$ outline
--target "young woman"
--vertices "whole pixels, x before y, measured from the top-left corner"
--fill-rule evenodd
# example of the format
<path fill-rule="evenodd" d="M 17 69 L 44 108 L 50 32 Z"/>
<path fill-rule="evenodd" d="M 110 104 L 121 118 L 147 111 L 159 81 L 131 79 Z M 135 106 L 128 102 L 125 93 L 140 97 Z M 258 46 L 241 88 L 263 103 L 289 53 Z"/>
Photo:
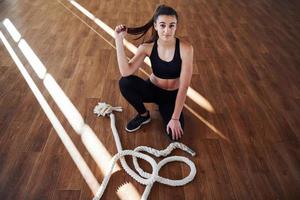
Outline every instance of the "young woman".
<path fill-rule="evenodd" d="M 184 122 L 184 118 L 182 112 L 183 106 L 186 98 L 187 90 L 190 84 L 193 68 L 193 47 L 186 42 L 181 41 L 175 36 L 178 20 L 177 12 L 172 8 L 165 5 L 161 5 L 157 7 L 153 16 L 149 22 L 143 26 L 135 28 L 127 28 L 123 25 L 118 25 L 115 29 L 115 38 L 117 53 L 117 58 L 120 72 L 122 76 L 119 82 L 121 93 L 125 98 L 135 109 L 139 114 L 129 122 L 126 127 L 126 131 L 131 132 L 138 130 L 142 125 L 150 122 L 151 120 L 149 111 L 145 107 L 143 103 L 153 102 L 157 104 L 165 125 L 166 132 L 172 140 L 177 140 L 181 138 L 183 134 Z M 141 44 L 133 58 L 128 62 L 124 51 L 123 40 L 126 33 L 144 36 L 151 27 L 152 29 L 152 35 L 150 40 Z M 153 72 L 148 80 L 144 80 L 136 76 L 132 75 L 142 64 L 146 55 L 150 58 Z"/>

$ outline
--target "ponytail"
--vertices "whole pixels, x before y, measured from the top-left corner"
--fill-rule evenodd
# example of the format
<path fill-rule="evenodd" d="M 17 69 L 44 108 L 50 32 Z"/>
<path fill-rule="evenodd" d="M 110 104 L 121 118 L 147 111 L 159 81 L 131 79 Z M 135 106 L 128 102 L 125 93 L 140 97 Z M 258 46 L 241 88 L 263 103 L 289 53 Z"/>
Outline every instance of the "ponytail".
<path fill-rule="evenodd" d="M 151 27 L 152 29 L 151 39 L 148 41 L 151 42 L 155 40 L 159 38 L 158 37 L 157 33 L 154 28 L 154 21 L 153 16 L 145 25 L 138 27 L 130 28 L 129 26 L 127 29 L 127 33 L 133 35 L 141 35 L 134 39 L 137 40 L 141 38 L 146 35 L 146 34 L 149 30 Z M 144 39 L 143 37 L 143 41 L 144 43 Z"/>
<path fill-rule="evenodd" d="M 137 40 L 143 37 L 143 44 L 144 42 L 146 33 L 148 32 L 151 27 L 152 29 L 152 31 L 150 39 L 146 41 L 146 43 L 150 43 L 153 42 L 158 39 L 158 35 L 157 32 L 154 27 L 154 24 L 159 16 L 162 15 L 164 15 L 175 16 L 178 21 L 178 15 L 176 11 L 172 8 L 168 6 L 161 4 L 163 5 L 158 6 L 155 11 L 152 18 L 144 25 L 139 27 L 128 27 L 127 29 L 127 33 L 133 35 L 141 35 L 134 39 Z"/>

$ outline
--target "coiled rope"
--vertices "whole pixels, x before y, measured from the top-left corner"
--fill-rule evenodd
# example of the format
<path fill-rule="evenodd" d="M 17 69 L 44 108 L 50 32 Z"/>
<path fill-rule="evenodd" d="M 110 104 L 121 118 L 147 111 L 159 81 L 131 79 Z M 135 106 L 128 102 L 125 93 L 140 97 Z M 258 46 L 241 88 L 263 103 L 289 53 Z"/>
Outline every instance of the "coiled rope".
<path fill-rule="evenodd" d="M 94 113 L 98 116 L 109 116 L 111 123 L 111 127 L 115 141 L 118 153 L 114 155 L 111 161 L 110 167 L 104 178 L 102 183 L 95 196 L 92 200 L 99 200 L 102 196 L 106 188 L 117 160 L 120 160 L 122 166 L 127 173 L 134 179 L 141 184 L 146 185 L 145 190 L 141 198 L 143 200 L 147 199 L 154 183 L 157 182 L 171 186 L 181 186 L 186 184 L 192 181 L 196 174 L 196 168 L 194 163 L 189 159 L 185 157 L 181 156 L 171 156 L 164 159 L 157 163 L 153 158 L 148 155 L 140 152 L 146 152 L 151 154 L 157 157 L 165 157 L 169 155 L 174 149 L 178 148 L 183 150 L 187 152 L 193 156 L 195 156 L 195 152 L 184 144 L 178 142 L 174 142 L 169 145 L 166 149 L 162 150 L 157 150 L 153 148 L 145 146 L 141 146 L 137 147 L 133 150 L 123 150 L 117 130 L 115 124 L 115 117 L 113 111 L 121 112 L 123 108 L 119 107 L 112 107 L 111 105 L 101 102 L 99 102 L 94 109 Z M 177 161 L 186 163 L 190 167 L 190 171 L 189 175 L 182 179 L 178 180 L 174 180 L 162 177 L 158 175 L 159 170 L 166 164 L 170 162 L 174 162 Z M 152 174 L 146 172 L 141 169 L 136 159 L 139 158 L 149 162 L 152 167 Z M 139 175 L 128 166 L 124 157 L 124 156 L 131 155 L 133 159 L 134 166 Z"/>

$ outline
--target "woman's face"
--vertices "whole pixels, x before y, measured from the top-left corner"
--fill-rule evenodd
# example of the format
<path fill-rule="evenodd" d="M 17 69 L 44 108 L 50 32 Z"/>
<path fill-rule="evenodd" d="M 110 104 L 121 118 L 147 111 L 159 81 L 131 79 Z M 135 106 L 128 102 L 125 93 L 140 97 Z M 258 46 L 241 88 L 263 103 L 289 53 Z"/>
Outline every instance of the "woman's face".
<path fill-rule="evenodd" d="M 177 20 L 175 16 L 163 15 L 159 15 L 156 21 L 156 23 L 154 23 L 154 27 L 157 32 L 160 39 L 165 41 L 169 41 L 173 39 L 175 37 L 175 33 L 177 26 Z"/>

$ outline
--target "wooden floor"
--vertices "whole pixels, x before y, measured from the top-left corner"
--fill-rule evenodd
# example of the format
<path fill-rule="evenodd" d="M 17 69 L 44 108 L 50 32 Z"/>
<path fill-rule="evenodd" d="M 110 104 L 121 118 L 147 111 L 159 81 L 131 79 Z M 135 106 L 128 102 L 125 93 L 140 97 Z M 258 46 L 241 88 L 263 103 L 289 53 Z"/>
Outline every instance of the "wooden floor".
<path fill-rule="evenodd" d="M 131 26 L 139 25 L 147 21 L 158 3 L 166 3 L 174 7 L 180 14 L 178 37 L 189 40 L 195 48 L 194 69 L 191 87 L 206 99 L 214 109 L 214 113 L 207 110 L 187 97 L 185 110 L 186 122 L 185 134 L 182 141 L 197 152 L 197 157 L 191 157 L 179 151 L 173 154 L 187 156 L 196 163 L 197 173 L 194 181 L 183 187 L 171 187 L 157 183 L 153 186 L 149 199 L 161 200 L 174 199 L 250 199 L 257 200 L 276 199 L 293 200 L 300 199 L 300 14 L 300 3 L 296 0 L 285 1 L 275 0 L 188 0 L 159 1 L 115 0 L 103 0 L 89 1 L 79 0 L 79 4 L 112 28 L 121 23 Z M 160 149 L 165 148 L 169 142 L 163 134 L 161 119 L 155 106 L 147 104 L 152 114 L 152 122 L 136 133 L 126 134 L 124 127 L 129 118 L 135 115 L 134 111 L 126 102 L 119 92 L 118 85 L 119 75 L 113 38 L 109 35 L 66 0 L 0 0 L 0 30 L 7 39 L 51 107 L 99 183 L 102 183 L 103 175 L 78 134 L 72 128 L 44 86 L 42 81 L 34 72 L 2 23 L 6 17 L 11 21 L 57 82 L 111 155 L 117 153 L 108 118 L 96 118 L 91 111 L 99 100 L 124 107 L 124 112 L 116 114 L 117 125 L 122 143 L 124 148 L 132 149 L 140 145 L 145 145 Z M 0 42 L 0 200 L 18 199 L 39 200 L 58 199 L 79 200 L 92 199 L 93 194 L 23 77 L 2 42 Z M 121 185 L 131 183 L 141 196 L 145 188 L 131 179 L 122 170 L 114 174 L 102 199 L 132 199 L 129 194 L 121 198 L 117 190 Z M 178 179 L 185 176 L 190 172 L 186 164 L 172 163 L 162 169 L 161 176 Z M 142 162 L 143 166 L 150 171 L 149 164 Z M 130 37 L 128 41 L 139 44 Z M 149 72 L 149 68 L 145 65 L 143 69 Z M 137 74 L 146 77 L 141 71 Z"/>

